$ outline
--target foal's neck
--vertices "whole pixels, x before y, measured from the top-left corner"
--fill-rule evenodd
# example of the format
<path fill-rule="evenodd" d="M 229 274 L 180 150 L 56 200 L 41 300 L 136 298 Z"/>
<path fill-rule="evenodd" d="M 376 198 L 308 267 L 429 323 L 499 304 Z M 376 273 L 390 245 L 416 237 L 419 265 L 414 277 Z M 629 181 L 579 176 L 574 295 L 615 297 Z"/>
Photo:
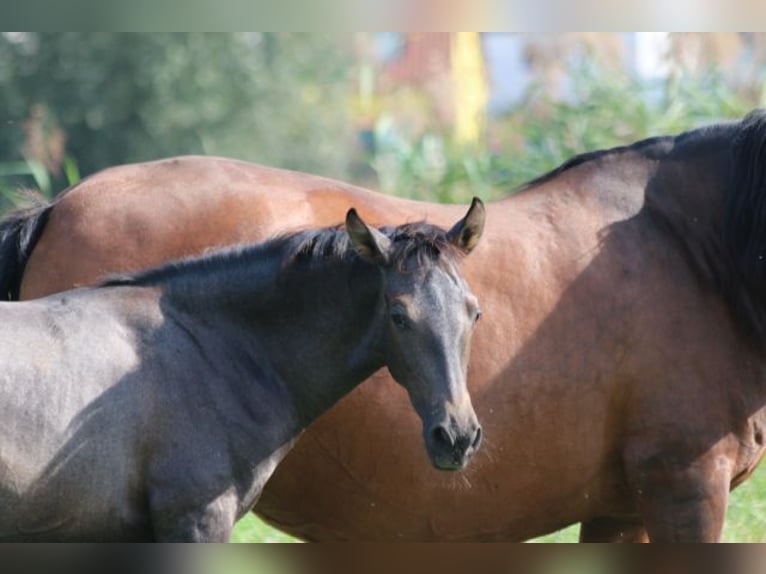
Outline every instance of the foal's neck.
<path fill-rule="evenodd" d="M 382 291 L 383 281 L 382 273 L 375 265 L 359 262 L 347 262 L 332 269 L 323 266 L 298 272 L 285 282 L 284 305 L 264 309 L 261 315 L 279 334 L 276 344 L 274 338 L 266 342 L 270 349 L 272 363 L 282 376 L 284 382 L 294 399 L 299 418 L 307 425 L 384 364 L 382 345 L 384 308 Z M 291 308 L 297 299 L 299 307 Z"/>
<path fill-rule="evenodd" d="M 180 304 L 187 306 L 195 314 L 204 313 L 208 323 L 216 322 L 221 333 L 233 332 L 234 344 L 254 353 L 254 361 L 268 366 L 291 397 L 299 421 L 306 426 L 384 364 L 381 341 L 383 320 L 382 273 L 377 266 L 356 259 L 302 264 L 282 273 L 270 284 L 263 282 L 259 271 L 260 285 L 254 289 L 247 288 L 257 282 L 240 274 L 235 282 L 216 281 L 217 293 L 215 299 L 197 300 L 192 291 L 186 291 Z"/>

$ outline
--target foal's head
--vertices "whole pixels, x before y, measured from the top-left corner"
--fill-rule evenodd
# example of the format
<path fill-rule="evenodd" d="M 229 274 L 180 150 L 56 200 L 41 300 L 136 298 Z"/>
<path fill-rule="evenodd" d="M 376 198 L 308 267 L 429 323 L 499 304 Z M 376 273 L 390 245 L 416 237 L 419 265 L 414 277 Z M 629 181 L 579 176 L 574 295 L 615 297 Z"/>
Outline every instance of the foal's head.
<path fill-rule="evenodd" d="M 385 312 L 384 343 L 387 367 L 393 376 L 408 392 L 412 403 L 423 422 L 423 431 L 427 451 L 435 467 L 446 470 L 456 470 L 464 467 L 481 442 L 482 431 L 473 409 L 466 385 L 466 376 L 471 336 L 480 314 L 479 303 L 457 270 L 460 258 L 474 248 L 482 233 L 485 216 L 484 205 L 475 198 L 468 212 L 449 232 L 423 223 L 404 225 L 384 233 L 366 225 L 352 209 L 347 215 L 346 226 L 353 245 L 361 256 L 378 264 L 383 271 Z"/>

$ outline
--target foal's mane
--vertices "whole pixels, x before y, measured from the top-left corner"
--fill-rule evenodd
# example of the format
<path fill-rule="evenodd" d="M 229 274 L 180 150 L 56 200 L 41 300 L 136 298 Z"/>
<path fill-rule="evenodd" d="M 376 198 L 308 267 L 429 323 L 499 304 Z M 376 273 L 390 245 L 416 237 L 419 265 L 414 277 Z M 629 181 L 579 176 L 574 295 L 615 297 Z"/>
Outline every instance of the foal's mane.
<path fill-rule="evenodd" d="M 448 266 L 457 261 L 464 253 L 449 240 L 445 231 L 439 227 L 422 222 L 408 223 L 395 227 L 383 227 L 379 230 L 391 240 L 391 250 L 389 254 L 389 265 L 403 270 L 414 259 L 419 267 L 435 265 Z M 342 259 L 358 257 L 344 228 L 336 226 L 331 228 L 305 231 L 285 237 L 291 244 L 284 261 L 285 267 L 294 265 L 307 261 L 320 261 L 328 259 Z"/>
<path fill-rule="evenodd" d="M 201 255 L 173 261 L 133 274 L 111 276 L 98 285 L 102 287 L 133 285 L 137 286 L 152 285 L 181 277 L 193 279 L 216 272 L 230 271 L 259 262 L 278 262 L 276 268 L 283 273 L 330 262 L 345 263 L 362 260 L 352 245 L 348 234 L 343 226 L 337 225 L 328 228 L 310 229 L 276 236 L 261 243 L 232 246 L 213 250 Z M 394 227 L 384 227 L 379 230 L 390 239 L 392 247 L 387 265 L 403 270 L 414 260 L 419 267 L 436 266 L 445 269 L 451 269 L 464 253 L 449 240 L 445 231 L 437 226 L 422 222 L 416 222 Z"/>

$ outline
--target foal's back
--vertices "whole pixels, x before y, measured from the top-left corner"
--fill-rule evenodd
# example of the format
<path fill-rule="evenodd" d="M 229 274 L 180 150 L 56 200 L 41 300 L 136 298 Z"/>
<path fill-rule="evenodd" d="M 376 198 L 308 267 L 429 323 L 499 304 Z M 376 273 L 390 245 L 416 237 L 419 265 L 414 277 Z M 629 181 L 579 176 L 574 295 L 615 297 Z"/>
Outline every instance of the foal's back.
<path fill-rule="evenodd" d="M 30 302 L 1 304 L 0 355 L 0 489 L 0 539 L 68 539 L 75 532 L 79 538 L 144 537 L 138 511 L 144 503 L 139 485 L 142 458 L 157 369 L 145 356 L 147 338 L 162 322 L 153 292 L 121 289 L 91 289 L 74 291 Z"/>

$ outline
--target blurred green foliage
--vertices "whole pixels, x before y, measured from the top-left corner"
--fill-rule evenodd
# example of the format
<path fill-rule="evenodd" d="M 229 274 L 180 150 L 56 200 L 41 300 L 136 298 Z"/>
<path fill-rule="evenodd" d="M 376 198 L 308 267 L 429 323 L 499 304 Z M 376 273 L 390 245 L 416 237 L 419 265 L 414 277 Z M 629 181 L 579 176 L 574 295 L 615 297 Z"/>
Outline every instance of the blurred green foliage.
<path fill-rule="evenodd" d="M 740 117 L 761 102 L 733 91 L 715 69 L 696 76 L 678 73 L 663 81 L 644 82 L 621 71 L 608 71 L 592 59 L 582 59 L 570 73 L 567 99 L 554 100 L 538 87 L 529 89 L 523 101 L 500 117 L 488 117 L 483 140 L 475 145 L 457 144 L 448 126 L 414 134 L 401 128 L 387 109 L 379 109 L 371 130 L 359 131 L 353 98 L 362 73 L 355 58 L 353 36 L 300 33 L 72 33 L 0 33 L 0 195 L 7 204 L 17 202 L 19 185 L 33 186 L 49 197 L 87 174 L 112 165 L 191 153 L 227 156 L 354 181 L 388 193 L 435 201 L 465 201 L 475 194 L 487 199 L 500 197 L 578 153 L 622 145 L 653 135 L 674 133 L 720 119 Z"/>
<path fill-rule="evenodd" d="M 410 140 L 397 136 L 385 121 L 378 123 L 377 152 L 372 163 L 379 175 L 381 190 L 391 193 L 403 193 L 410 197 L 435 201 L 466 201 L 473 195 L 494 199 L 505 196 L 522 184 L 553 169 L 571 157 L 585 152 L 625 145 L 651 136 L 673 134 L 721 120 L 740 118 L 760 103 L 730 89 L 720 74 L 713 70 L 703 75 L 672 77 L 666 81 L 648 83 L 628 75 L 608 72 L 593 62 L 585 62 L 571 73 L 570 96 L 565 100 L 553 100 L 537 88 L 531 88 L 523 102 L 502 117 L 488 119 L 485 144 L 463 148 L 451 141 L 449 133 L 428 133 Z"/>
<path fill-rule="evenodd" d="M 222 155 L 339 177 L 346 174 L 348 141 L 354 138 L 348 116 L 349 78 L 352 70 L 348 36 L 299 33 L 151 33 L 2 33 L 0 41 L 0 162 L 34 159 L 47 164 L 56 191 L 70 183 L 62 166 L 68 157 L 70 179 L 73 166 L 85 175 L 112 165 L 189 153 Z"/>

